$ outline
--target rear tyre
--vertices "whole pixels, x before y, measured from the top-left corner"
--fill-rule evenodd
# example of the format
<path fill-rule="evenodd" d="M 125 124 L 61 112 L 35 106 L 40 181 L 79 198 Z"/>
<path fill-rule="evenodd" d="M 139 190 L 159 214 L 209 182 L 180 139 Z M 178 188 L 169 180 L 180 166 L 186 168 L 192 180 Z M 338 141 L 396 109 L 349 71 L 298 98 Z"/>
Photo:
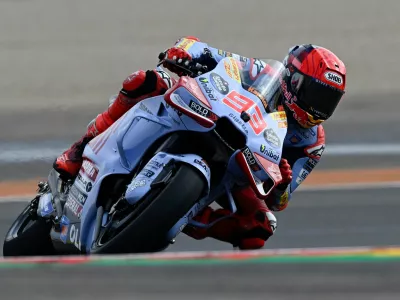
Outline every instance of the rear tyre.
<path fill-rule="evenodd" d="M 14 256 L 32 256 L 53 255 L 55 252 L 50 236 L 51 222 L 41 218 L 33 219 L 29 212 L 30 208 L 29 204 L 20 215 L 16 219 L 6 235 L 3 246 L 3 257 Z"/>
<path fill-rule="evenodd" d="M 108 234 L 104 231 L 92 247 L 91 254 L 112 253 L 124 253 L 153 252 L 165 249 L 170 243 L 166 238 L 168 232 L 193 206 L 201 197 L 207 186 L 202 174 L 192 166 L 183 164 L 173 166 L 175 170 L 162 189 L 153 188 L 144 198 L 131 214 L 131 218 L 128 222 L 127 226 L 109 240 L 102 240 Z"/>

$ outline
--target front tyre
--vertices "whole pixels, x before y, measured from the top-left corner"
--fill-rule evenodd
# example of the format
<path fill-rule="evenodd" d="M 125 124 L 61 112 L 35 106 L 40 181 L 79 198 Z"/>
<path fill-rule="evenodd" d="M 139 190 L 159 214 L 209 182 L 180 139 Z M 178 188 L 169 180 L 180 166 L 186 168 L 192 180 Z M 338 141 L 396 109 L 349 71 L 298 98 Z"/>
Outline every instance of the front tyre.
<path fill-rule="evenodd" d="M 91 250 L 91 254 L 112 253 L 153 252 L 162 250 L 168 246 L 170 241 L 166 240 L 167 233 L 193 206 L 202 196 L 207 187 L 206 181 L 202 174 L 192 166 L 184 164 L 178 164 L 173 166 L 165 185 L 161 188 L 154 187 L 144 198 L 125 220 L 129 218 L 128 225 L 111 237 L 106 228 L 101 232 L 100 236 L 93 245 Z"/>
<path fill-rule="evenodd" d="M 33 218 L 30 214 L 30 205 L 28 205 L 13 223 L 6 235 L 3 246 L 3 257 L 14 256 L 34 256 L 51 255 L 56 254 L 50 237 L 51 221 L 40 218 Z"/>

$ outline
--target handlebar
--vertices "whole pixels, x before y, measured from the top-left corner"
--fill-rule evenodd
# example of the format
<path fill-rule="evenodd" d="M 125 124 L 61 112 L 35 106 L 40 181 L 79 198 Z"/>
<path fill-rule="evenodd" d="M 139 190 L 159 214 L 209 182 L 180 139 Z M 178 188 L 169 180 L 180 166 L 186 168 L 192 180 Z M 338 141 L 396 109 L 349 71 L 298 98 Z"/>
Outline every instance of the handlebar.
<path fill-rule="evenodd" d="M 187 64 L 183 65 L 178 63 L 174 60 L 168 59 L 162 59 L 162 57 L 159 57 L 160 61 L 157 65 L 157 67 L 165 63 L 172 65 L 179 68 L 179 69 L 183 70 L 184 74 L 193 78 L 198 76 L 206 72 L 208 72 L 208 70 L 207 66 L 202 65 L 198 63 L 196 63 L 192 61 L 187 61 Z"/>

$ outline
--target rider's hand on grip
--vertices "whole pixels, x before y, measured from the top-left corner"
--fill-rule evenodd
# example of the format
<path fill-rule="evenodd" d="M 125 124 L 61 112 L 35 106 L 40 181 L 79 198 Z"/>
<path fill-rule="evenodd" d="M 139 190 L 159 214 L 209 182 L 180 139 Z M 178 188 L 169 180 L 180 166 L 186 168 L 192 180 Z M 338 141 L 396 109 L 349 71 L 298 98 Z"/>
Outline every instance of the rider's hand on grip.
<path fill-rule="evenodd" d="M 282 180 L 280 184 L 276 187 L 280 190 L 285 190 L 292 180 L 292 170 L 290 165 L 286 159 L 282 158 L 279 165 L 280 171 L 282 176 Z"/>
<path fill-rule="evenodd" d="M 160 53 L 159 57 L 158 57 L 160 61 L 164 61 L 162 63 L 163 67 L 164 67 L 173 72 L 179 76 L 187 75 L 186 74 L 186 72 L 181 67 L 188 69 L 190 63 L 192 59 L 191 55 L 186 51 L 183 49 L 175 47 L 169 49 L 164 52 Z M 172 62 L 174 63 L 169 63 Z"/>

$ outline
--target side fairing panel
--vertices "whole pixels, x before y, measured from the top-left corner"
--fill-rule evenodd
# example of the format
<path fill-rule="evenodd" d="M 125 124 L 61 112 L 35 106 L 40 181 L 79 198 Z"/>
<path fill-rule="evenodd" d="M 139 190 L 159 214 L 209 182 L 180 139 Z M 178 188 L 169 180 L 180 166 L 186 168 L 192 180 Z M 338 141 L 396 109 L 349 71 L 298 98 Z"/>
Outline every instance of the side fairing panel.
<path fill-rule="evenodd" d="M 162 96 L 149 99 L 136 105 L 107 130 L 92 140 L 85 149 L 83 156 L 85 161 L 90 162 L 96 169 L 96 177 L 89 178 L 84 169 L 82 168 L 72 188 L 75 192 L 70 194 L 72 199 L 65 210 L 65 217 L 67 225 L 63 230 L 64 242 L 84 246 L 89 251 L 94 233 L 94 223 L 97 211 L 96 203 L 101 184 L 105 177 L 114 174 L 129 174 L 140 160 L 145 152 L 155 140 L 173 131 L 180 130 L 185 130 L 181 120 L 174 110 L 165 108 Z"/>

